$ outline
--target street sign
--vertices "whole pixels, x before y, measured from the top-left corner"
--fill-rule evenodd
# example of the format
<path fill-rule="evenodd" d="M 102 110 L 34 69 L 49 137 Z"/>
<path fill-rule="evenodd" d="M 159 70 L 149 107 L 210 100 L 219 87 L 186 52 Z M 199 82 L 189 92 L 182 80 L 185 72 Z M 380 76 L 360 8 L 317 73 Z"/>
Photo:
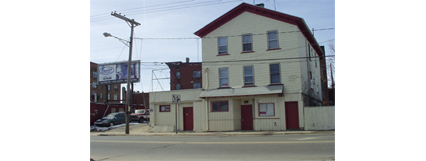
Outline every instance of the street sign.
<path fill-rule="evenodd" d="M 172 102 L 176 104 L 180 103 L 181 96 L 177 94 L 173 94 L 172 97 Z"/>

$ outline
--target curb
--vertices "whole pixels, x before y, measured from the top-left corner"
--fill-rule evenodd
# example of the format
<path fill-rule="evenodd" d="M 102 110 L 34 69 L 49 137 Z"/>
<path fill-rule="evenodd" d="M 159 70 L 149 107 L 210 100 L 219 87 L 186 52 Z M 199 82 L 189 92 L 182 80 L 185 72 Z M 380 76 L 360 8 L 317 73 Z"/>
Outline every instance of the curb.
<path fill-rule="evenodd" d="M 335 132 L 333 131 L 268 131 L 266 132 L 203 132 L 197 133 L 185 132 L 176 134 L 174 133 L 140 133 L 132 134 L 130 131 L 130 134 L 118 133 L 107 133 L 95 134 L 91 133 L 91 135 L 100 136 L 245 136 L 274 135 L 281 135 L 312 134 L 335 134 Z"/>

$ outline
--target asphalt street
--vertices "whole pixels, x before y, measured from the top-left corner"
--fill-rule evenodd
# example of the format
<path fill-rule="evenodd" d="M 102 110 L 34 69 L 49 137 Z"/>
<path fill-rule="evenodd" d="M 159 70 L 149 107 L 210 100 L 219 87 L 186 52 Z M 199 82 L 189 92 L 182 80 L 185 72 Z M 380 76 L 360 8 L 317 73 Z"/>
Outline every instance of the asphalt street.
<path fill-rule="evenodd" d="M 246 136 L 91 136 L 90 148 L 91 152 L 90 157 L 96 161 L 105 160 L 103 161 L 116 160 L 330 160 L 334 160 L 335 154 L 335 138 L 334 134 L 295 134 L 291 135 L 268 135 Z"/>

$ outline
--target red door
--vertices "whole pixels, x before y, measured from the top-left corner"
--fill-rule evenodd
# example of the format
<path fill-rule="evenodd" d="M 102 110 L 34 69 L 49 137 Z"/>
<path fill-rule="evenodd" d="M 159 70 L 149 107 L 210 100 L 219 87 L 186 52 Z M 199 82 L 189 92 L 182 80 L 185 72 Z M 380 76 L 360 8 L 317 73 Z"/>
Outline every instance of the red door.
<path fill-rule="evenodd" d="M 299 121 L 298 102 L 285 102 L 285 108 L 286 124 L 287 130 L 296 130 L 300 129 L 299 126 Z"/>
<path fill-rule="evenodd" d="M 184 117 L 183 116 L 184 125 L 183 123 L 184 127 L 184 130 L 188 130 L 193 131 L 193 107 L 184 107 L 183 109 L 183 113 Z"/>
<path fill-rule="evenodd" d="M 242 105 L 241 108 L 241 130 L 253 130 L 253 120 L 252 109 L 252 105 Z"/>

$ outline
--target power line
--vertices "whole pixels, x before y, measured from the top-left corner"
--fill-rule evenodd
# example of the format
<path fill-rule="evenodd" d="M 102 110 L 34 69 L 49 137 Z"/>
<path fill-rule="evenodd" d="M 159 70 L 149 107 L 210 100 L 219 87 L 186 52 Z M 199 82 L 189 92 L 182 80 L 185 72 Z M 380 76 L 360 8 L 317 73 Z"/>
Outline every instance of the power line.
<path fill-rule="evenodd" d="M 212 5 L 222 4 L 235 2 L 239 1 L 243 1 L 241 0 L 228 1 L 222 2 L 217 2 L 219 0 L 215 0 L 215 1 L 201 2 L 190 4 L 184 4 L 175 6 L 163 7 L 164 8 L 149 9 L 141 11 L 134 11 L 126 14 L 129 15 L 133 15 L 151 13 L 166 11 L 170 11 L 173 10 L 190 8 L 197 7 Z M 91 18 L 91 22 L 96 22 L 108 19 L 110 19 L 111 18 L 106 16 L 104 17 L 95 17 Z M 203 3 L 207 3 L 208 4 L 203 4 Z"/>
<path fill-rule="evenodd" d="M 185 1 L 182 1 L 170 3 L 166 3 L 155 5 L 148 6 L 144 7 L 133 8 L 129 9 L 124 9 L 118 10 L 122 12 L 125 11 L 140 9 L 145 9 L 149 8 L 148 9 L 152 7 L 163 6 L 165 6 L 178 3 L 183 3 L 191 1 L 195 1 L 193 0 L 189 0 Z M 96 14 L 89 17 L 93 18 L 97 18 L 108 17 L 110 17 L 105 15 L 105 14 L 109 14 L 111 12 L 105 12 L 107 13 Z M 100 16 L 102 17 L 99 17 Z"/>
<path fill-rule="evenodd" d="M 241 62 L 258 61 L 265 61 L 282 60 L 289 60 L 306 59 L 310 57 L 290 57 L 288 58 L 282 58 L 264 59 L 257 59 L 241 60 L 237 60 L 219 61 L 205 61 L 200 63 L 213 63 L 230 62 Z M 141 64 L 145 63 L 146 64 L 156 64 L 153 66 L 158 66 L 158 64 L 162 65 L 166 65 L 167 62 L 142 62 L 141 60 Z M 322 56 L 325 57 L 335 57 L 335 55 L 325 55 L 327 56 Z M 316 59 L 314 58 L 321 58 L 317 56 L 311 56 L 310 58 Z M 143 65 L 146 66 L 148 65 Z"/>
<path fill-rule="evenodd" d="M 191 1 L 196 1 L 194 0 L 188 0 L 186 1 L 182 1 L 170 3 L 166 3 L 155 5 L 148 6 L 144 7 L 140 7 L 128 9 L 123 9 L 118 11 L 126 11 L 140 9 L 144 9 L 152 7 L 163 6 L 165 6 L 178 3 L 183 3 Z M 90 17 L 95 17 L 106 14 L 109 14 L 109 12 L 105 13 L 99 14 L 97 14 Z"/>
<path fill-rule="evenodd" d="M 220 4 L 230 3 L 239 1 L 243 1 L 241 0 L 228 1 L 222 2 L 218 2 L 214 3 L 216 0 L 214 1 L 202 2 L 186 5 L 184 5 L 168 7 L 157 9 L 156 10 L 154 9 L 151 11 L 141 11 L 134 13 L 128 15 L 132 15 L 146 13 L 150 13 L 166 11 L 172 10 L 183 9 L 196 7 L 200 7 L 204 6 Z M 208 4 L 203 4 L 203 3 L 207 3 Z M 209 3 L 212 2 L 213 2 L 213 3 Z"/>
<path fill-rule="evenodd" d="M 178 40 L 195 39 L 201 39 L 203 38 L 193 37 L 174 37 L 156 38 L 139 38 L 135 37 L 134 39 L 151 40 Z M 211 38 L 228 37 L 239 37 L 243 35 L 241 34 L 239 35 L 224 35 L 212 37 L 202 37 L 205 38 Z M 322 28 L 320 29 L 316 29 L 315 31 L 333 30 L 336 28 Z M 280 33 L 286 33 L 303 32 L 299 30 L 295 31 L 289 31 L 277 32 Z M 256 34 L 251 34 L 255 36 L 258 35 L 267 35 L 267 33 L 258 33 Z"/>

